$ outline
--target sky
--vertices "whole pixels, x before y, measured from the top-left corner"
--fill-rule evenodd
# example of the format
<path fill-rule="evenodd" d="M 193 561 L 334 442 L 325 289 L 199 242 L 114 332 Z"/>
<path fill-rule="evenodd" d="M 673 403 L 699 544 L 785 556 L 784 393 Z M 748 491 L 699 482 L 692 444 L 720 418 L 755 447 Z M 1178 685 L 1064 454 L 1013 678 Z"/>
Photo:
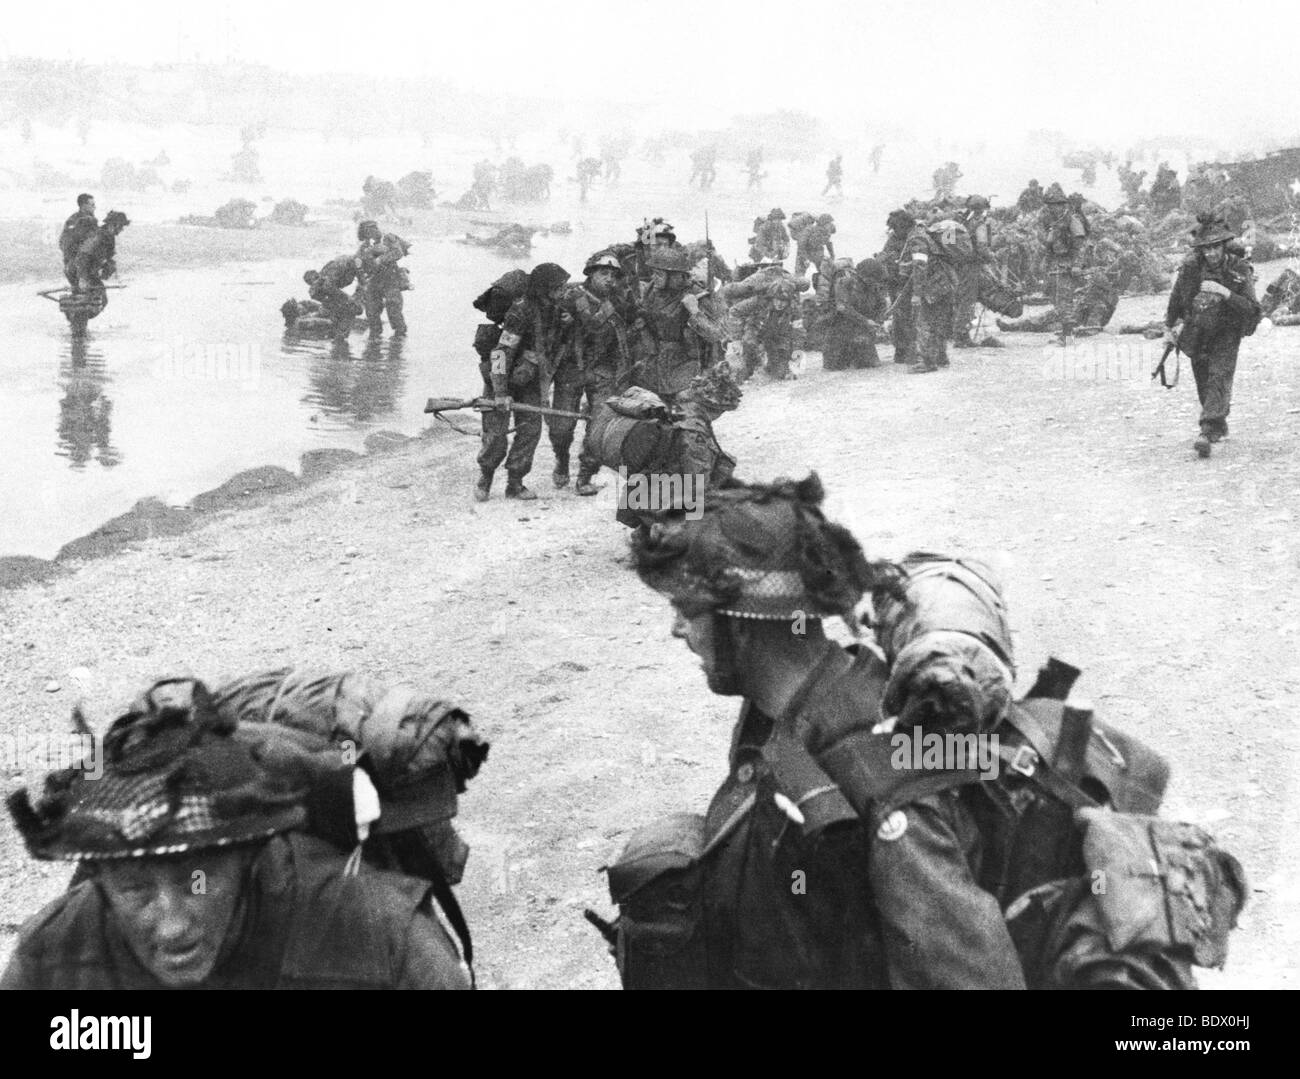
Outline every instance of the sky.
<path fill-rule="evenodd" d="M 1109 143 L 1160 134 L 1198 134 L 1232 147 L 1299 132 L 1291 48 L 1300 48 L 1300 3 L 1257 0 L 1245 6 L 1195 0 L 990 0 L 977 4 L 927 0 L 821 0 L 805 5 L 789 0 L 622 0 L 604 5 L 493 0 L 485 4 L 387 0 L 367 27 L 356 26 L 365 4 L 319 0 L 310 3 L 240 0 L 204 5 L 177 4 L 175 0 L 124 0 L 120 4 L 63 0 L 59 4 L 14 6 L 0 30 L 0 55 L 141 63 L 236 59 L 298 72 L 381 72 L 438 78 L 470 91 L 572 100 L 601 96 L 612 101 L 652 105 L 682 126 L 717 127 L 733 114 L 794 107 L 843 126 L 902 125 L 935 137 L 961 130 L 977 137 L 1044 128 Z"/>

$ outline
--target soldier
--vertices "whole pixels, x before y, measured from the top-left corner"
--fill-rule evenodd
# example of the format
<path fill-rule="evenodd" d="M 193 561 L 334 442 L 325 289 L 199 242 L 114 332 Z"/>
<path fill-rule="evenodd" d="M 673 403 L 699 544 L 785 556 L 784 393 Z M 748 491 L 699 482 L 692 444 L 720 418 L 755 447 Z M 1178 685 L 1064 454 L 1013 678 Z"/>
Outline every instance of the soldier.
<path fill-rule="evenodd" d="M 1045 271 L 1053 304 L 1061 320 L 1060 343 L 1067 343 L 1072 337 L 1077 321 L 1076 306 L 1078 293 L 1083 283 L 1083 267 L 1089 230 L 1086 219 L 1074 206 L 1059 184 L 1054 182 L 1044 194 L 1044 206 L 1039 215 L 1038 224 Z"/>
<path fill-rule="evenodd" d="M 716 145 L 711 144 L 693 151 L 691 155 L 693 170 L 688 185 L 694 185 L 698 179 L 700 191 L 709 191 L 716 177 L 716 161 L 718 149 Z"/>
<path fill-rule="evenodd" d="M 781 208 L 777 207 L 772 209 L 759 229 L 757 246 L 760 252 L 760 260 L 767 261 L 783 262 L 789 253 L 790 236 L 785 224 L 786 215 Z"/>
<path fill-rule="evenodd" d="M 678 247 L 674 227 L 661 217 L 646 220 L 636 231 L 636 240 L 632 243 L 620 243 L 612 245 L 607 249 L 618 258 L 624 271 L 623 286 L 628 302 L 633 303 L 639 301 L 653 274 L 648 262 L 650 254 L 658 247 Z"/>
<path fill-rule="evenodd" d="M 956 162 L 950 161 L 934 172 L 932 177 L 935 195 L 936 199 L 948 199 L 953 196 L 956 184 L 963 174 Z"/>
<path fill-rule="evenodd" d="M 882 159 L 884 147 L 882 144 L 877 144 L 872 147 L 869 158 L 873 174 L 878 174 Z"/>
<path fill-rule="evenodd" d="M 818 216 L 815 221 L 799 231 L 796 246 L 796 258 L 794 272 L 796 276 L 802 276 L 810 265 L 815 269 L 820 268 L 825 257 L 834 258 L 834 247 L 831 237 L 836 230 L 833 216 L 827 213 Z"/>
<path fill-rule="evenodd" d="M 107 305 L 107 292 L 102 281 L 116 274 L 115 254 L 117 236 L 131 223 L 125 213 L 113 210 L 107 214 L 102 224 L 83 239 L 73 255 L 72 266 L 76 279 L 74 293 L 89 296 L 94 304 L 94 313 L 98 315 Z"/>
<path fill-rule="evenodd" d="M 909 374 L 930 373 L 950 365 L 946 349 L 946 340 L 952 329 L 954 303 L 957 292 L 957 270 L 937 231 L 930 227 L 945 224 L 942 209 L 930 210 L 928 223 L 914 225 L 906 241 L 900 260 L 900 271 L 911 286 L 909 300 L 917 329 L 919 360 L 908 368 Z"/>
<path fill-rule="evenodd" d="M 867 259 L 860 262 L 852 272 L 836 272 L 831 281 L 828 299 L 829 315 L 827 320 L 823 364 L 824 370 L 840 370 L 852 368 L 874 368 L 880 365 L 875 338 L 888 306 L 886 267 L 877 259 Z"/>
<path fill-rule="evenodd" d="M 692 286 L 690 257 L 682 248 L 663 245 L 654 248 L 646 261 L 652 275 L 650 286 L 636 308 L 632 351 L 634 363 L 633 383 L 649 390 L 671 405 L 676 395 L 716 359 L 715 350 L 725 344 L 726 335 L 721 323 L 702 303 Z"/>
<path fill-rule="evenodd" d="M 357 234 L 360 244 L 357 254 L 357 274 L 360 282 L 359 288 L 371 336 L 381 336 L 383 331 L 383 316 L 386 311 L 394 336 L 406 335 L 407 327 L 403 313 L 402 291 L 410 288 L 409 275 L 398 263 L 409 251 L 411 245 L 395 234 L 381 232 L 376 221 L 366 220 L 359 223 Z"/>
<path fill-rule="evenodd" d="M 985 196 L 969 195 L 965 201 L 965 211 L 961 219 L 970 237 L 973 257 L 959 266 L 959 293 L 956 301 L 953 332 L 954 346 L 958 348 L 977 347 L 972 337 L 975 304 L 978 300 L 981 276 L 990 271 L 995 262 L 992 246 L 992 232 L 988 212 L 991 204 Z"/>
<path fill-rule="evenodd" d="M 490 210 L 490 200 L 497 187 L 497 166 L 485 158 L 474 165 L 473 181 L 470 191 L 473 197 L 471 208 Z"/>
<path fill-rule="evenodd" d="M 842 153 L 838 153 L 829 163 L 826 170 L 827 182 L 822 193 L 823 197 L 828 195 L 831 190 L 835 189 L 839 195 L 843 196 L 842 183 L 843 176 Z"/>
<path fill-rule="evenodd" d="M 743 326 L 742 344 L 745 378 L 752 376 L 764 355 L 766 359 L 765 369 L 772 380 L 794 380 L 797 376 L 789 369 L 794 347 L 794 323 L 799 313 L 796 306 L 797 288 L 793 281 L 778 280 L 754 296 L 736 303 L 729 313 L 741 321 Z"/>
<path fill-rule="evenodd" d="M 801 482 L 732 486 L 710 492 L 695 519 L 669 518 L 633 536 L 633 559 L 642 581 L 672 600 L 675 634 L 698 656 L 711 692 L 744 699 L 731 742 L 729 775 L 703 817 L 682 813 L 637 832 L 608 873 L 611 895 L 622 911 L 613 935 L 626 988 L 1192 988 L 1191 964 L 1220 966 L 1247 888 L 1239 865 L 1198 828 L 1155 819 L 1169 771 L 1156 754 L 1107 726 L 1095 725 L 1110 753 L 1086 753 L 1094 727 L 1090 712 L 1062 701 L 1078 671 L 1050 663 L 1026 700 L 1014 703 L 1009 629 L 998 585 L 979 563 L 918 554 L 899 565 L 868 561 L 853 536 L 821 514 L 822 488 L 815 475 Z M 838 616 L 856 631 L 858 605 L 870 592 L 880 647 L 841 648 L 823 630 L 823 620 Z M 926 762 L 918 750 L 928 730 L 948 746 Z M 1111 887 L 1097 895 L 1098 873 Z"/>
<path fill-rule="evenodd" d="M 82 243 L 97 231 L 99 224 L 96 213 L 94 197 L 86 192 L 77 196 L 77 211 L 66 220 L 59 238 L 59 245 L 63 262 L 65 275 L 75 293 L 78 289 L 79 282 L 74 262 L 77 253 Z"/>
<path fill-rule="evenodd" d="M 917 361 L 917 335 L 914 310 L 910 303 L 911 295 L 910 277 L 903 269 L 903 254 L 908 238 L 916 224 L 915 218 L 904 209 L 896 209 L 890 213 L 886 221 L 888 232 L 884 249 L 874 257 L 885 266 L 892 314 L 890 330 L 894 348 L 894 363 L 911 365 Z"/>
<path fill-rule="evenodd" d="M 1141 197 L 1140 187 L 1147 174 L 1146 170 L 1137 171 L 1133 169 L 1131 161 L 1126 161 L 1117 168 L 1117 175 L 1125 200 L 1125 205 L 1131 208 L 1136 208 L 1139 204 Z"/>
<path fill-rule="evenodd" d="M 1228 253 L 1228 243 L 1236 238 L 1222 221 L 1205 214 L 1192 239 L 1193 252 L 1182 262 L 1169 299 L 1165 317 L 1165 341 L 1175 343 L 1190 359 L 1201 407 L 1199 436 L 1194 443 L 1195 452 L 1203 458 L 1210 456 L 1212 443 L 1227 439 L 1229 414 L 1236 363 L 1241 339 L 1253 333 L 1263 313 L 1255 295 L 1253 267 L 1245 257 Z"/>
<path fill-rule="evenodd" d="M 1026 187 L 1018 197 L 1017 208 L 1023 213 L 1034 214 L 1041 210 L 1044 204 L 1044 193 L 1037 179 L 1031 179 Z"/>
<path fill-rule="evenodd" d="M 1158 214 L 1167 214 L 1179 208 L 1182 201 L 1182 192 L 1176 171 L 1169 167 L 1167 162 L 1160 162 L 1148 196 L 1152 211 Z"/>
<path fill-rule="evenodd" d="M 333 323 L 332 331 L 335 338 L 346 338 L 350 332 L 355 318 L 363 309 L 354 296 L 350 296 L 343 290 L 357 281 L 356 261 L 352 256 L 344 255 L 331 260 L 318 271 L 307 271 L 302 278 L 308 284 L 310 298 L 321 304 L 323 312 Z"/>
<path fill-rule="evenodd" d="M 767 176 L 763 169 L 763 161 L 764 153 L 762 147 L 755 147 L 749 151 L 746 157 L 746 168 L 748 175 L 747 191 L 761 189 L 762 180 Z"/>
<path fill-rule="evenodd" d="M 719 362 L 692 380 L 670 409 L 656 396 L 638 388 L 623 395 L 597 417 L 589 429 L 593 451 L 607 466 L 620 469 L 624 482 L 616 519 L 629 528 L 651 524 L 660 514 L 673 510 L 689 510 L 704 498 L 706 491 L 726 485 L 732 478 L 736 461 L 720 447 L 713 426 L 722 414 L 738 407 L 742 394 L 726 362 Z M 655 506 L 640 504 L 650 500 L 633 496 L 654 489 L 657 496 L 663 495 L 665 481 L 668 489 Z"/>
<path fill-rule="evenodd" d="M 1119 292 L 1112 279 L 1112 273 L 1106 267 L 1096 266 L 1085 272 L 1074 306 L 1074 317 L 1078 319 L 1078 334 L 1089 337 L 1104 328 L 1113 316 L 1119 300 Z M 1017 319 L 997 319 L 996 325 L 1000 330 L 1016 332 L 1060 332 L 1063 324 L 1063 316 L 1054 306 L 1049 306 L 1045 311 Z"/>
<path fill-rule="evenodd" d="M 594 157 L 580 159 L 576 166 L 577 180 L 580 187 L 580 201 L 586 203 L 589 189 L 594 182 L 600 178 L 603 168 L 601 160 Z"/>
<path fill-rule="evenodd" d="M 474 492 L 476 501 L 487 501 L 496 468 L 504 461 L 507 472 L 506 498 L 536 500 L 536 494 L 525 486 L 522 479 L 529 473 L 541 434 L 541 414 L 521 412 L 514 415 L 515 429 L 513 444 L 507 440 L 511 416 L 508 406 L 512 398 L 526 404 L 542 405 L 543 374 L 557 365 L 565 346 L 561 302 L 569 273 L 554 263 L 542 263 L 530 271 L 523 295 L 514 300 L 503 319 L 498 342 L 490 353 L 486 391 L 497 400 L 498 408 L 483 413 L 482 449 L 477 459 L 481 475 Z"/>
<path fill-rule="evenodd" d="M 626 390 L 632 384 L 632 363 L 622 284 L 625 272 L 617 257 L 608 250 L 591 255 L 584 267 L 585 282 L 566 296 L 566 307 L 575 319 L 573 346 L 578 356 L 588 407 L 588 418 L 575 490 L 578 495 L 593 496 L 601 489 L 592 481 L 602 465 L 590 437 L 598 416 L 609 398 Z"/>
<path fill-rule="evenodd" d="M 375 788 L 351 767 L 325 767 L 318 755 L 296 748 L 286 739 L 249 739 L 217 712 L 201 683 L 190 693 L 169 681 L 157 685 L 111 726 L 102 742 L 102 775 L 83 765 L 51 774 L 34 804 L 25 789 L 10 798 L 10 810 L 33 858 L 81 862 L 81 880 L 26 923 L 0 984 L 4 988 L 83 990 L 189 988 L 470 988 L 470 981 L 450 937 L 424 905 L 429 882 L 368 869 L 349 869 L 349 858 L 327 840 L 304 833 L 318 807 L 345 805 L 352 812 L 340 824 L 354 838 L 376 818 L 369 805 Z M 317 802 L 318 788 L 336 792 Z"/>

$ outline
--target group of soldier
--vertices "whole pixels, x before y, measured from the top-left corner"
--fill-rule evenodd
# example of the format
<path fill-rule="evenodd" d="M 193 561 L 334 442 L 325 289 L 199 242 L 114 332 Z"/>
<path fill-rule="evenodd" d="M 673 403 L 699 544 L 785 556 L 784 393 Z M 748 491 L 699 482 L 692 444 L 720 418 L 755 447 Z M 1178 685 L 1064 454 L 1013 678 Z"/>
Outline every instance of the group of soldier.
<path fill-rule="evenodd" d="M 1078 670 L 1051 659 L 1025 697 L 1012 694 L 1018 664 L 1001 584 L 990 568 L 970 558 L 918 552 L 896 562 L 869 559 L 851 532 L 825 517 L 820 480 L 741 483 L 711 429 L 765 351 L 771 376 L 787 377 L 800 291 L 814 290 L 829 368 L 877 366 L 876 336 L 891 318 L 896 360 L 921 373 L 947 367 L 946 341 L 971 346 L 969 314 L 993 257 L 986 198 L 971 195 L 963 205 L 891 212 L 884 251 L 857 264 L 834 253 L 829 216 L 794 215 L 790 222 L 815 281 L 785 271 L 780 209 L 762 219 L 760 256 L 732 276 L 709 244 L 681 244 L 662 218 L 587 258 L 579 284 L 554 262 L 502 275 L 474 301 L 486 318 L 475 338 L 486 403 L 475 498 L 485 500 L 503 463 L 507 498 L 536 498 L 525 485 L 546 416 L 557 487 L 567 486 L 579 408 L 588 409 L 575 490 L 591 496 L 601 465 L 706 477 L 700 503 L 659 505 L 628 515 L 636 573 L 673 606 L 673 631 L 699 659 L 710 692 L 741 699 L 725 780 L 704 814 L 677 814 L 635 832 L 608 871 L 617 920 L 595 914 L 627 988 L 1191 988 L 1193 966 L 1221 966 L 1248 887 L 1241 866 L 1202 829 L 1158 817 L 1170 770 L 1159 754 L 1103 722 L 1070 692 Z M 2 982 L 14 988 L 301 987 L 467 988 L 473 985 L 471 933 L 454 891 L 469 851 L 449 822 L 488 751 L 463 709 L 434 695 L 353 675 L 276 670 L 212 689 L 190 677 L 155 682 L 108 728 L 94 775 L 84 761 L 9 799 L 10 812 L 32 856 L 79 863 L 68 890 L 25 925 Z M 1224 437 L 1238 345 L 1260 317 L 1249 263 L 1225 222 L 1206 214 L 1179 271 L 1166 312 L 1167 339 L 1190 356 L 1203 406 L 1198 454 Z M 351 326 L 360 296 L 372 333 L 403 333 L 401 260 L 410 245 L 367 220 L 357 229 L 361 248 L 308 275 L 313 297 L 340 326 Z M 1042 194 L 1042 243 L 1064 337 L 1071 331 L 1089 225 L 1055 183 Z M 87 196 L 60 241 L 73 289 L 93 289 L 121 222 L 99 226 Z M 842 647 L 822 627 L 838 617 L 857 643 Z M 731 340 L 741 342 L 739 365 L 726 359 Z"/>
<path fill-rule="evenodd" d="M 374 220 L 363 220 L 357 226 L 358 247 L 354 253 L 343 254 L 329 260 L 318 270 L 307 270 L 302 277 L 309 289 L 310 305 L 291 301 L 282 310 L 290 330 L 300 315 L 317 313 L 329 320 L 331 336 L 336 340 L 347 339 L 357 317 L 364 314 L 370 337 L 382 337 L 384 314 L 395 337 L 405 336 L 407 332 L 402 293 L 412 288 L 407 268 L 400 264 L 412 245 L 395 233 L 383 232 Z"/>
<path fill-rule="evenodd" d="M 94 196 L 87 192 L 77 196 L 77 211 L 67 218 L 59 236 L 59 248 L 72 302 L 81 305 L 84 317 L 93 318 L 107 306 L 107 293 L 104 281 L 116 274 L 116 239 L 130 221 L 124 212 L 113 210 L 107 214 L 102 224 L 98 221 Z"/>
<path fill-rule="evenodd" d="M 1012 694 L 1018 664 L 1001 583 L 987 565 L 969 558 L 917 552 L 897 562 L 868 558 L 851 532 L 825 517 L 817 475 L 798 481 L 717 483 L 696 513 L 662 512 L 632 535 L 633 564 L 642 581 L 671 602 L 674 634 L 698 657 L 710 692 L 741 699 L 724 781 L 704 814 L 676 813 L 634 832 L 607 872 L 617 920 L 586 914 L 608 939 L 625 988 L 1019 988 L 1194 989 L 1193 967 L 1220 967 L 1249 888 L 1240 863 L 1201 828 L 1159 817 L 1170 769 L 1158 753 L 1101 720 L 1070 691 L 1080 671 L 1053 658 L 1021 699 Z M 472 933 L 454 891 L 470 852 L 452 825 L 458 797 L 489 755 L 464 709 L 435 695 L 355 674 L 260 670 L 214 689 L 188 676 L 154 683 L 109 727 L 96 754 L 9 798 L 10 814 L 33 857 L 79 864 L 66 891 L 25 924 L 0 984 L 7 988 L 472 988 Z M 856 640 L 842 647 L 822 627 L 837 618 Z M 562 283 L 552 270 L 537 277 L 551 301 Z"/>

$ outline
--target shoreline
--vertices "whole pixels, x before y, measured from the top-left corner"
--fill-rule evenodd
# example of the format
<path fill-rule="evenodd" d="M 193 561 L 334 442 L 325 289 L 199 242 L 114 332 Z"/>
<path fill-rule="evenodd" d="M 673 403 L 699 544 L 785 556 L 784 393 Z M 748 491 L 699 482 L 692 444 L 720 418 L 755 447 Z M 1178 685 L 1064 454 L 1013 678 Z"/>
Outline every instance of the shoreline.
<path fill-rule="evenodd" d="M 442 440 L 442 431 L 432 426 L 418 437 L 381 429 L 366 436 L 363 453 L 339 447 L 308 450 L 300 455 L 298 473 L 272 464 L 239 471 L 218 486 L 198 494 L 182 505 L 169 505 L 153 495 L 142 498 L 130 509 L 63 545 L 52 560 L 25 555 L 0 556 L 0 593 L 31 583 L 44 582 L 71 569 L 79 561 L 111 557 L 135 543 L 165 536 L 176 536 L 204 526 L 218 514 L 263 505 L 290 492 L 299 491 L 340 470 L 365 462 L 378 455 L 393 453 L 420 442 Z"/>

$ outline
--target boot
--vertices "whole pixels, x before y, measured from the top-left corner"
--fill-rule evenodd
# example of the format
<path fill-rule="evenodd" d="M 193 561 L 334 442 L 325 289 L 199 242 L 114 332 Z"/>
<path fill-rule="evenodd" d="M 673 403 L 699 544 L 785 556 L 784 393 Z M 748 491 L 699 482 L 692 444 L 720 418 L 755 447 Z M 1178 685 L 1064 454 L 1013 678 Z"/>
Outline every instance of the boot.
<path fill-rule="evenodd" d="M 480 468 L 480 477 L 474 488 L 474 500 L 480 502 L 484 502 L 488 500 L 493 479 L 494 471 L 486 468 Z"/>
<path fill-rule="evenodd" d="M 570 469 L 569 455 L 567 451 L 561 452 L 556 450 L 556 460 L 552 476 L 554 486 L 558 488 L 567 487 L 570 481 L 569 469 Z"/>
<path fill-rule="evenodd" d="M 1211 439 L 1206 433 L 1202 432 L 1194 443 L 1194 449 L 1198 456 L 1202 458 L 1208 458 L 1211 453 Z"/>
<path fill-rule="evenodd" d="M 583 496 L 593 496 L 598 493 L 601 487 L 593 483 L 593 475 L 585 471 L 580 469 L 577 478 L 575 489 L 576 494 Z"/>
<path fill-rule="evenodd" d="M 937 371 L 938 367 L 933 364 L 918 361 L 908 366 L 907 371 L 908 374 L 914 374 L 929 373 Z"/>
<path fill-rule="evenodd" d="M 524 485 L 521 478 L 510 476 L 505 491 L 505 497 L 509 499 L 528 500 L 535 500 L 538 496 Z"/>

